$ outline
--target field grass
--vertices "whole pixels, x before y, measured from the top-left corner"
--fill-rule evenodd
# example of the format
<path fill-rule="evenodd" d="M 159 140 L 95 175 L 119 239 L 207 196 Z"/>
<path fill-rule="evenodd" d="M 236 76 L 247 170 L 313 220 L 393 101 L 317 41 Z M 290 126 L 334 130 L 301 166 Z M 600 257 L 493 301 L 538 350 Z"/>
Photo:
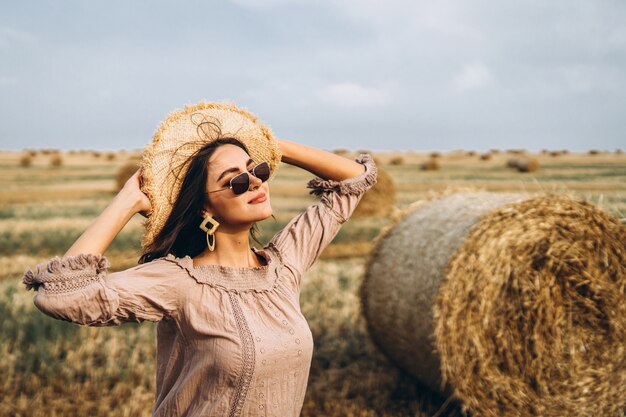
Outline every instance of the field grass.
<path fill-rule="evenodd" d="M 89 328 L 58 321 L 44 315 L 32 305 L 33 293 L 24 290 L 19 280 L 24 270 L 63 253 L 102 210 L 115 194 L 115 175 L 118 167 L 138 158 L 137 152 L 120 153 L 111 161 L 86 153 L 62 154 L 63 166 L 49 166 L 50 155 L 36 155 L 30 167 L 19 167 L 20 153 L 0 152 L 0 288 L 0 375 L 0 416 L 148 416 L 153 401 L 156 347 L 156 328 L 152 323 L 127 324 L 114 328 Z M 461 414 L 457 404 L 450 404 L 392 365 L 370 342 L 360 313 L 357 292 L 372 241 L 389 219 L 383 218 L 350 219 L 305 278 L 301 302 L 302 310 L 312 330 L 316 346 L 302 416 L 449 416 Z M 504 166 L 511 155 L 501 151 L 486 162 L 462 152 L 443 153 L 439 160 L 441 170 L 424 172 L 418 166 L 430 156 L 409 151 L 402 155 L 403 165 L 388 164 L 398 153 L 375 155 L 381 167 L 391 175 L 397 188 L 396 206 L 398 210 L 419 199 L 450 187 L 472 187 L 497 192 L 563 192 L 591 202 L 626 222 L 626 156 L 614 154 L 534 155 L 542 165 L 538 172 L 523 175 Z M 295 215 L 316 201 L 304 187 L 311 174 L 284 164 L 270 186 L 275 217 L 260 224 L 261 240 L 265 242 Z M 115 240 L 107 254 L 115 271 L 136 265 L 143 219 L 137 215 Z"/>

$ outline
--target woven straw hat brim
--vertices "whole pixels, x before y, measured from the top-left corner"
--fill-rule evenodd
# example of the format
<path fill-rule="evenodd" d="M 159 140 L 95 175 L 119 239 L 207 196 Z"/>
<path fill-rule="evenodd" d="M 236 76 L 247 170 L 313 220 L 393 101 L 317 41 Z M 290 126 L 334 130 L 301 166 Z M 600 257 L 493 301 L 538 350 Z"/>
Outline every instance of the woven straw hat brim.
<path fill-rule="evenodd" d="M 188 158 L 205 145 L 216 140 L 215 131 L 211 129 L 211 123 L 217 123 L 221 131 L 221 137 L 231 137 L 240 140 L 248 150 L 250 157 L 256 161 L 267 161 L 270 166 L 270 178 L 274 176 L 281 159 L 280 147 L 269 128 L 258 121 L 257 117 L 231 104 L 203 102 L 171 113 L 159 126 L 150 144 L 146 147 L 142 161 L 143 177 L 142 190 L 150 200 L 152 211 L 145 224 L 145 230 L 142 242 L 144 248 L 152 244 L 162 229 L 170 215 L 174 203 L 179 194 L 181 185 L 189 167 Z"/>

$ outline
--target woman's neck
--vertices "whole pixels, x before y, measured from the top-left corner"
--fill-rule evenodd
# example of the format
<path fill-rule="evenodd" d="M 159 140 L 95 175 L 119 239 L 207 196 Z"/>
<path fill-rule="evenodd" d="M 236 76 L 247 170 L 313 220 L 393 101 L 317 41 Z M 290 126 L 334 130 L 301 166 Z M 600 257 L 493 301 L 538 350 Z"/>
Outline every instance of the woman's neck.
<path fill-rule="evenodd" d="M 207 247 L 201 254 L 194 258 L 194 266 L 212 264 L 234 267 L 255 267 L 262 264 L 257 257 L 252 251 L 249 242 L 249 227 L 241 229 L 237 230 L 223 228 L 217 230 L 214 236 L 215 240 L 215 250 L 210 252 Z"/>

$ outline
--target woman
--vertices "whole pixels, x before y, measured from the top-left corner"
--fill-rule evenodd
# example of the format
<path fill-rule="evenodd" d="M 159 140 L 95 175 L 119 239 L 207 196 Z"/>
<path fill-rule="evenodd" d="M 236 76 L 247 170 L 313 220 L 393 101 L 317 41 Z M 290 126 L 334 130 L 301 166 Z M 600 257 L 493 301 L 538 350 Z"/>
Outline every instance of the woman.
<path fill-rule="evenodd" d="M 312 334 L 298 304 L 303 275 L 353 212 L 362 196 L 376 181 L 376 167 L 369 155 L 362 155 L 354 161 L 317 149 L 277 139 L 251 115 L 232 106 L 203 103 L 170 115 L 160 127 L 139 171 L 133 175 L 104 211 L 63 256 L 24 274 L 26 288 L 36 288 L 35 306 L 52 317 L 90 326 L 116 325 L 128 321 L 155 321 L 157 325 L 157 372 L 155 404 L 152 411 L 154 416 L 299 416 L 303 403 L 313 350 Z M 280 161 L 300 167 L 322 178 L 311 180 L 308 185 L 321 200 L 294 218 L 261 250 L 250 247 L 249 236 L 256 222 L 272 216 L 268 181 Z M 144 251 L 138 266 L 120 272 L 106 273 L 109 264 L 103 252 L 136 212 L 149 216 L 143 243 Z M 255 155 L 267 155 L 270 162 L 254 159 Z"/>

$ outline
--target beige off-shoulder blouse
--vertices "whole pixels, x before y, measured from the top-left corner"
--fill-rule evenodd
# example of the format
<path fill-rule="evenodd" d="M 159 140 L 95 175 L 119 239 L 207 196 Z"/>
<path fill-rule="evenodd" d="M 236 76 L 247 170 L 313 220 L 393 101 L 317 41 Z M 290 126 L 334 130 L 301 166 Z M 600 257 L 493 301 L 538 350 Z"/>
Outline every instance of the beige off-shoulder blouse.
<path fill-rule="evenodd" d="M 109 263 L 105 256 L 87 254 L 53 259 L 24 274 L 23 281 L 28 289 L 37 289 L 33 304 L 44 313 L 55 318 L 89 326 L 107 326 L 146 320 L 157 322 L 157 366 L 155 403 L 152 411 L 154 416 L 267 416 L 286 417 L 299 415 L 303 404 L 313 351 L 312 335 L 299 304 L 302 276 L 335 236 L 344 222 L 350 217 L 363 195 L 376 181 L 376 167 L 369 154 L 362 154 L 355 160 L 365 166 L 364 174 L 342 181 L 312 179 L 307 185 L 321 200 L 290 221 L 262 250 L 253 250 L 267 260 L 266 265 L 250 268 L 240 268 L 211 265 L 194 266 L 190 256 L 179 258 L 171 255 L 119 272 L 107 273 Z"/>

